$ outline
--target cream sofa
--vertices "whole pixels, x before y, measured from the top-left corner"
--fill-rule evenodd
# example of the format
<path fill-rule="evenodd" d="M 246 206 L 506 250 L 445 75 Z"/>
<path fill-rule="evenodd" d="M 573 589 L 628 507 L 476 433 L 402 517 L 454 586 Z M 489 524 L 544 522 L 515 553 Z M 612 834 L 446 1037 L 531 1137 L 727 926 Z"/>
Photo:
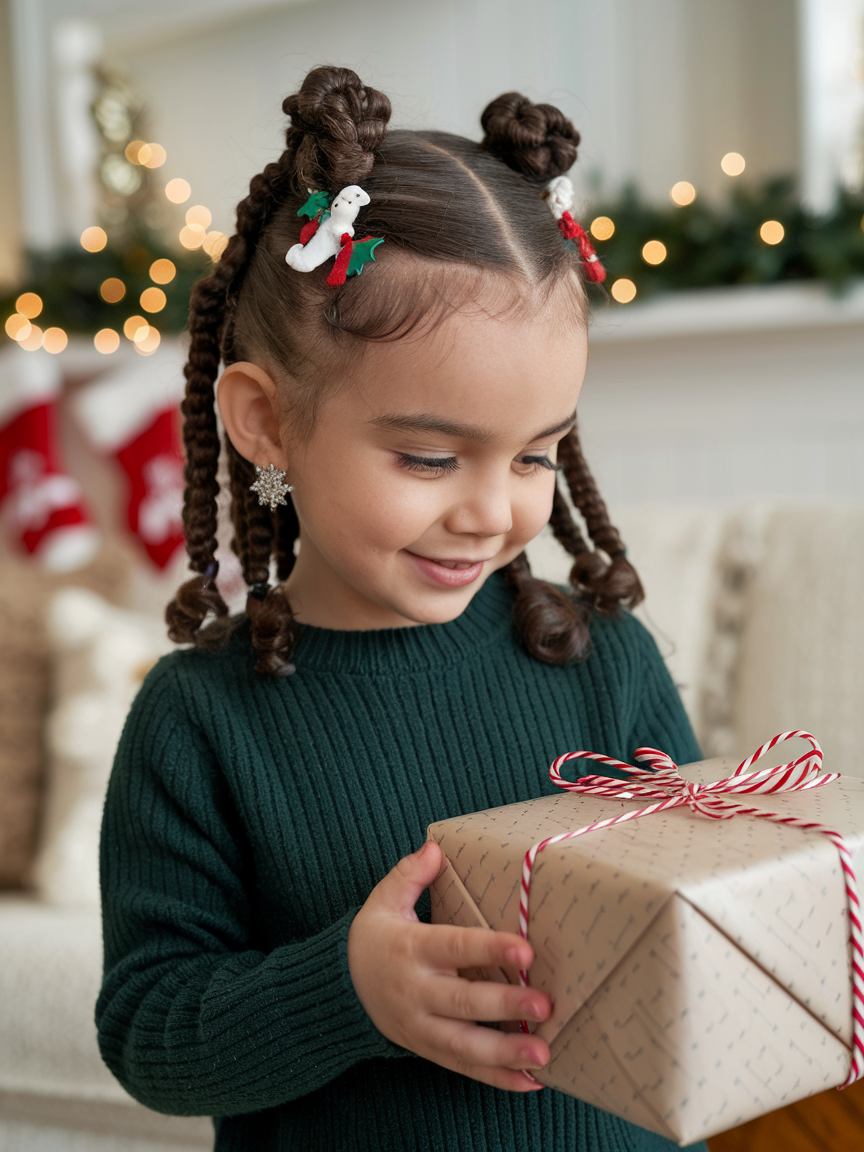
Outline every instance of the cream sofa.
<path fill-rule="evenodd" d="M 864 734 L 864 508 L 764 505 L 736 509 L 656 507 L 618 509 L 615 518 L 649 593 L 639 615 L 656 636 L 706 752 L 744 755 L 773 734 L 791 728 L 808 728 L 822 742 L 830 768 L 864 776 L 860 755 Z M 102 1065 L 96 1045 L 92 1011 L 100 980 L 101 948 L 98 910 L 51 905 L 24 891 L 0 896 L 0 1152 L 147 1152 L 211 1147 L 213 1131 L 207 1118 L 171 1118 L 152 1113 L 131 1100 Z M 551 538 L 543 535 L 530 548 L 534 571 L 556 581 L 565 579 L 569 561 Z"/>

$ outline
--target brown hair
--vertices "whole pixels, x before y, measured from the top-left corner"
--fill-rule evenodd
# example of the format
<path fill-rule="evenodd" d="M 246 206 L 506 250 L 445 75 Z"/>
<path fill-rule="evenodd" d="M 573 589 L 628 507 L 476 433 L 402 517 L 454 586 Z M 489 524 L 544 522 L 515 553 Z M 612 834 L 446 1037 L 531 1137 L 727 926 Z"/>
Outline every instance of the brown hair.
<path fill-rule="evenodd" d="M 282 103 L 290 120 L 284 153 L 251 181 L 249 194 L 237 207 L 237 227 L 214 271 L 197 283 L 192 295 L 186 396 L 182 406 L 186 452 L 184 526 L 192 579 L 182 585 L 166 612 L 170 638 L 209 647 L 220 643 L 231 626 L 216 580 L 217 473 L 220 445 L 213 398 L 219 362 L 258 361 L 290 390 L 298 438 L 311 433 L 321 401 L 358 341 L 392 340 L 434 324 L 482 288 L 500 288 L 502 308 L 534 305 L 555 293 L 578 323 L 585 323 L 586 300 L 576 255 L 565 243 L 541 195 L 548 180 L 569 170 L 576 158 L 579 133 L 558 109 L 509 92 L 490 103 L 482 115 L 483 142 L 431 131 L 386 131 L 391 107 L 386 95 L 364 85 L 350 69 L 319 67 L 308 73 L 299 92 Z M 524 552 L 502 570 L 515 591 L 514 620 L 527 652 L 541 661 L 558 665 L 584 659 L 590 650 L 588 622 L 592 610 L 609 613 L 640 603 L 643 591 L 586 465 L 575 428 L 559 442 L 560 470 L 595 548 L 588 545 L 557 485 L 549 525 L 573 560 L 570 595 L 532 576 Z M 282 585 L 292 569 L 299 525 L 291 499 L 272 513 L 249 490 L 255 469 L 226 441 L 235 550 L 250 590 L 246 605 L 259 671 L 279 675 L 294 671 L 291 659 L 300 629 Z M 299 211 L 311 188 L 335 192 L 360 182 L 372 199 L 363 212 L 363 230 L 387 241 L 381 268 L 333 289 L 326 284 L 327 267 L 300 276 L 286 265 L 284 254 L 299 237 Z M 268 585 L 273 560 L 279 583 Z"/>

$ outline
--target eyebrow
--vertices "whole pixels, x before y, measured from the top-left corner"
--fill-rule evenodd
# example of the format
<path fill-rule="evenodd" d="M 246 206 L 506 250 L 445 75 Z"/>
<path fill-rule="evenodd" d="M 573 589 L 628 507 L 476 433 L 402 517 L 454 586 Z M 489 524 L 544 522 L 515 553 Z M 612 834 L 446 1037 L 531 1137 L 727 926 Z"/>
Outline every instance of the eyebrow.
<path fill-rule="evenodd" d="M 430 413 L 408 414 L 397 414 L 393 413 L 372 418 L 368 422 L 384 429 L 408 432 L 433 432 L 461 439 L 487 443 L 494 439 L 492 431 L 486 427 L 459 422 L 450 421 Z M 576 410 L 570 416 L 543 430 L 528 439 L 528 443 L 568 430 L 576 422 Z"/>

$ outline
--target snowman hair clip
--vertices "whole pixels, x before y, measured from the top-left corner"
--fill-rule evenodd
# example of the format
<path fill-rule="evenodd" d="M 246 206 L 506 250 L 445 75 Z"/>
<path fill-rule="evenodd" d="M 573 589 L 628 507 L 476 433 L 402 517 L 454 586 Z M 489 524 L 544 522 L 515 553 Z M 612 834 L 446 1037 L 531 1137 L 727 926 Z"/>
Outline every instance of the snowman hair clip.
<path fill-rule="evenodd" d="M 572 182 L 565 176 L 559 176 L 548 183 L 543 195 L 551 211 L 568 246 L 579 251 L 587 277 L 594 283 L 599 283 L 606 279 L 606 271 L 599 259 L 584 229 L 574 220 L 570 210 L 573 205 L 575 196 Z"/>
<path fill-rule="evenodd" d="M 327 279 L 328 286 L 337 287 L 343 285 L 348 276 L 360 274 L 365 263 L 375 260 L 375 249 L 383 242 L 383 238 L 368 236 L 358 241 L 354 240 L 354 222 L 359 210 L 370 203 L 370 196 L 356 184 L 344 188 L 334 197 L 325 191 L 309 190 L 309 197 L 297 214 L 308 218 L 301 230 L 299 242 L 289 249 L 285 258 L 289 266 L 300 272 L 310 272 L 334 256 L 335 263 Z"/>

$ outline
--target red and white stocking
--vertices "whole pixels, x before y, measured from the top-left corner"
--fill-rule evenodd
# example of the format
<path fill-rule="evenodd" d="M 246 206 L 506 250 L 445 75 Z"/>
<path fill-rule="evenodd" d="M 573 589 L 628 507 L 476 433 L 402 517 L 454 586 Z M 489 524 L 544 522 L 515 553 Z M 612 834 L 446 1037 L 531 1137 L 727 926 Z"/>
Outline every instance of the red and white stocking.
<path fill-rule="evenodd" d="M 80 485 L 63 471 L 57 438 L 57 401 L 61 386 L 59 366 L 42 353 L 27 352 L 8 346 L 0 356 L 0 509 L 19 549 L 35 557 L 47 568 L 54 571 L 67 571 L 89 563 L 98 548 L 100 537 L 82 502 Z"/>
<path fill-rule="evenodd" d="M 76 398 L 77 414 L 95 447 L 118 461 L 127 478 L 126 516 L 129 529 L 139 540 L 153 564 L 161 570 L 166 567 L 182 544 L 183 459 L 180 447 L 178 406 L 183 393 L 182 358 L 171 348 L 141 360 L 136 360 L 89 385 Z"/>

